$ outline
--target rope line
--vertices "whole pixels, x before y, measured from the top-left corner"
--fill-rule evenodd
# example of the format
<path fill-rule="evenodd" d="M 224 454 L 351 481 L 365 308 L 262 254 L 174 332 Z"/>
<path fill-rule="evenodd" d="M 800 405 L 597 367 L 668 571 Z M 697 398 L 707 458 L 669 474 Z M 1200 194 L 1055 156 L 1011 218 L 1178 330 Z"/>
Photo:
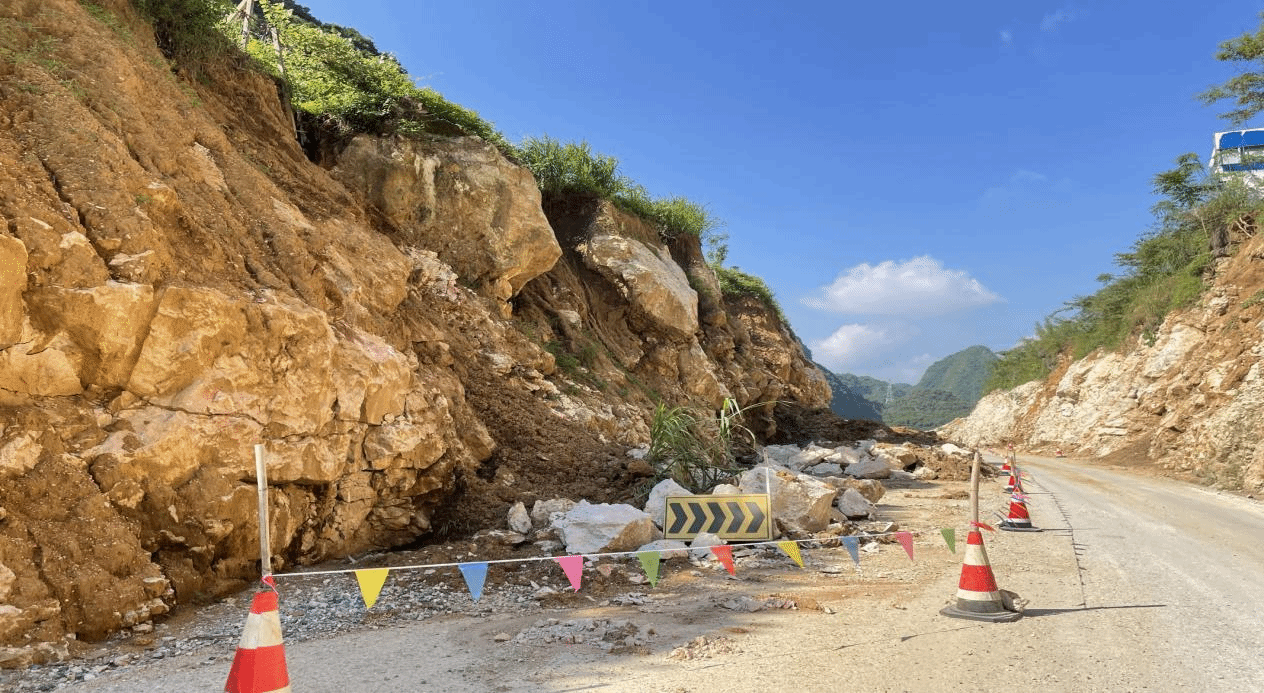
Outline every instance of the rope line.
<path fill-rule="evenodd" d="M 355 568 L 315 571 L 272 573 L 272 578 L 305 577 L 354 573 L 364 570 L 415 570 L 454 567 L 470 564 L 489 564 L 522 563 L 548 561 L 577 556 L 585 558 L 593 558 L 623 556 L 633 556 L 651 552 L 664 553 L 682 551 L 699 551 L 712 548 L 708 547 L 693 547 L 594 553 L 502 559 L 476 560 L 428 564 L 416 564 L 400 566 L 381 566 L 374 568 Z M 774 545 L 788 542 L 797 543 L 840 541 L 846 537 L 834 537 L 803 539 L 789 539 L 721 545 L 741 548 L 765 545 Z M 926 530 L 903 532 L 893 532 L 859 535 L 847 535 L 847 538 L 864 539 L 895 536 L 902 534 L 917 536 L 928 534 Z"/>

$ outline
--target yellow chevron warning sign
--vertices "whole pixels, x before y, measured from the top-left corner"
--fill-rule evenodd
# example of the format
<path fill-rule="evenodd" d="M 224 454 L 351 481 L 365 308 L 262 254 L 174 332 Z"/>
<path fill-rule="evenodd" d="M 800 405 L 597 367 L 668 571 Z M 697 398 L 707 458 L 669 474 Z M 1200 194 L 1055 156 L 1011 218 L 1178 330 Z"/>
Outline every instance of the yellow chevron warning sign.
<path fill-rule="evenodd" d="M 664 524 L 665 538 L 682 540 L 694 538 L 699 532 L 709 532 L 727 540 L 751 541 L 770 540 L 772 535 L 772 527 L 769 509 L 769 496 L 762 494 L 745 495 L 715 495 L 671 496 L 667 498 Z"/>

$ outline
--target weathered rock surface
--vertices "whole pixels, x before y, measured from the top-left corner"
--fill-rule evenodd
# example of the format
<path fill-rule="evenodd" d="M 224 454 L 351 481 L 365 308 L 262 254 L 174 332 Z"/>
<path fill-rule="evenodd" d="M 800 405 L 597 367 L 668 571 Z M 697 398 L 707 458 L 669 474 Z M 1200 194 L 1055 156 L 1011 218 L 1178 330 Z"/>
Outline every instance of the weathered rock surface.
<path fill-rule="evenodd" d="M 632 506 L 624 504 L 591 504 L 586 501 L 581 501 L 554 524 L 569 554 L 623 551 L 630 551 L 662 537 L 648 514 Z"/>
<path fill-rule="evenodd" d="M 740 477 L 739 486 L 744 493 L 755 494 L 767 493 L 771 495 L 770 501 L 773 518 L 784 526 L 789 525 L 804 531 L 813 532 L 823 530 L 829 523 L 831 506 L 837 493 L 836 489 L 828 484 L 807 474 L 797 474 L 785 468 L 762 466 L 744 472 Z"/>
<path fill-rule="evenodd" d="M 864 518 L 873 519 L 875 507 L 857 490 L 849 488 L 839 494 L 836 504 L 839 511 L 848 519 L 860 519 Z"/>
<path fill-rule="evenodd" d="M 755 299 L 722 296 L 696 238 L 664 239 L 646 223 L 596 201 L 544 205 L 530 175 L 475 138 L 353 138 L 349 144 L 322 143 L 322 167 L 306 158 L 270 77 L 214 67 L 196 81 L 171 71 L 146 25 L 127 2 L 48 0 L 0 6 L 6 48 L 47 50 L 48 60 L 0 64 L 0 500 L 1 667 L 62 655 L 66 635 L 94 639 L 141 624 L 165 610 L 241 589 L 259 578 L 253 444 L 267 449 L 273 569 L 413 542 L 435 529 L 456 533 L 503 525 L 511 504 L 560 496 L 601 498 L 636 475 L 612 455 L 616 447 L 646 443 L 654 401 L 716 408 L 728 397 L 743 407 L 782 400 L 817 408 L 829 402 L 828 386 L 777 313 Z M 763 437 L 776 432 L 771 404 L 750 410 L 748 425 Z"/>
<path fill-rule="evenodd" d="M 644 509 L 646 513 L 650 515 L 656 526 L 663 529 L 666 511 L 666 498 L 673 496 L 690 496 L 694 494 L 672 479 L 665 479 L 654 486 L 649 493 Z"/>
<path fill-rule="evenodd" d="M 530 172 L 510 163 L 492 146 L 476 138 L 429 138 L 423 141 L 357 135 L 339 155 L 331 174 L 384 215 L 408 244 L 432 250 L 471 284 L 485 287 L 487 295 L 504 302 L 520 290 L 527 281 L 549 270 L 561 255 L 561 249 L 541 208 L 539 191 Z M 624 268 L 634 274 L 640 266 L 632 261 Z"/>

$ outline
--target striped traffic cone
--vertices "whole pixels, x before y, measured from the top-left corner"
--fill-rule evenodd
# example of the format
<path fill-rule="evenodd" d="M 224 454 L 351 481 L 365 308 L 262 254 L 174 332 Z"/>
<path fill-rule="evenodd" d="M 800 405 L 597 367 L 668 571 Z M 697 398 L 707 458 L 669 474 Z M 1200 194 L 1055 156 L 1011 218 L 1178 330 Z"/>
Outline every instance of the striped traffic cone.
<path fill-rule="evenodd" d="M 1030 517 L 1025 501 L 1025 497 L 1020 490 L 1015 490 L 1011 496 L 1010 503 L 1009 516 L 1000 522 L 1000 529 L 1008 531 L 1042 531 L 1033 526 Z"/>
<path fill-rule="evenodd" d="M 989 564 L 981 533 L 978 529 L 973 529 L 969 532 L 956 603 L 945 607 L 939 613 L 951 617 L 993 622 L 1009 622 L 1017 620 L 1022 617 L 1022 613 L 1007 610 Z"/>
<path fill-rule="evenodd" d="M 256 594 L 224 689 L 225 693 L 290 693 L 290 689 L 279 616 L 277 592 L 267 591 Z"/>

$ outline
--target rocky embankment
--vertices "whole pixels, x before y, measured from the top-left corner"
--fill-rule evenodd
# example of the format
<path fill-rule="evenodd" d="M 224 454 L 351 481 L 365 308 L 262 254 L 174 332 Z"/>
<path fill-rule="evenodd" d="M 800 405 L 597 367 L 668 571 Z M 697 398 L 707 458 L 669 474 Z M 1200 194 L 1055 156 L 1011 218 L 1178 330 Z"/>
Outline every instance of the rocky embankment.
<path fill-rule="evenodd" d="M 1256 494 L 1264 492 L 1264 440 L 1258 434 L 1264 427 L 1264 238 L 1253 225 L 1236 227 L 1231 254 L 1216 261 L 1212 286 L 1195 307 L 1170 314 L 1151 339 L 1143 338 L 1121 353 L 1099 351 L 1075 362 L 1063 362 L 1047 379 L 988 394 L 969 416 L 939 429 L 946 438 L 974 445 L 1014 442 L 1027 448 L 1085 456 L 1117 455 L 1150 461 L 1172 471 L 1221 488 Z"/>
<path fill-rule="evenodd" d="M 754 300 L 723 297 L 694 237 L 664 241 L 647 225 L 592 199 L 545 210 L 531 175 L 478 139 L 432 137 L 420 141 L 362 136 L 324 145 L 321 166 L 308 160 L 270 79 L 226 64 L 196 76 L 174 73 L 128 1 L 39 0 L 0 6 L 0 493 L 0 667 L 62 657 L 73 642 L 141 626 L 178 604 L 198 603 L 240 589 L 259 575 L 252 445 L 264 443 L 269 463 L 273 564 L 276 569 L 415 541 L 436 531 L 473 531 L 486 514 L 578 487 L 603 501 L 632 478 L 621 449 L 646 441 L 653 401 L 716 407 L 729 396 L 743 406 L 780 400 L 815 408 L 829 401 L 829 388 L 775 312 Z M 754 411 L 750 427 L 767 437 L 778 429 L 771 404 Z"/>

